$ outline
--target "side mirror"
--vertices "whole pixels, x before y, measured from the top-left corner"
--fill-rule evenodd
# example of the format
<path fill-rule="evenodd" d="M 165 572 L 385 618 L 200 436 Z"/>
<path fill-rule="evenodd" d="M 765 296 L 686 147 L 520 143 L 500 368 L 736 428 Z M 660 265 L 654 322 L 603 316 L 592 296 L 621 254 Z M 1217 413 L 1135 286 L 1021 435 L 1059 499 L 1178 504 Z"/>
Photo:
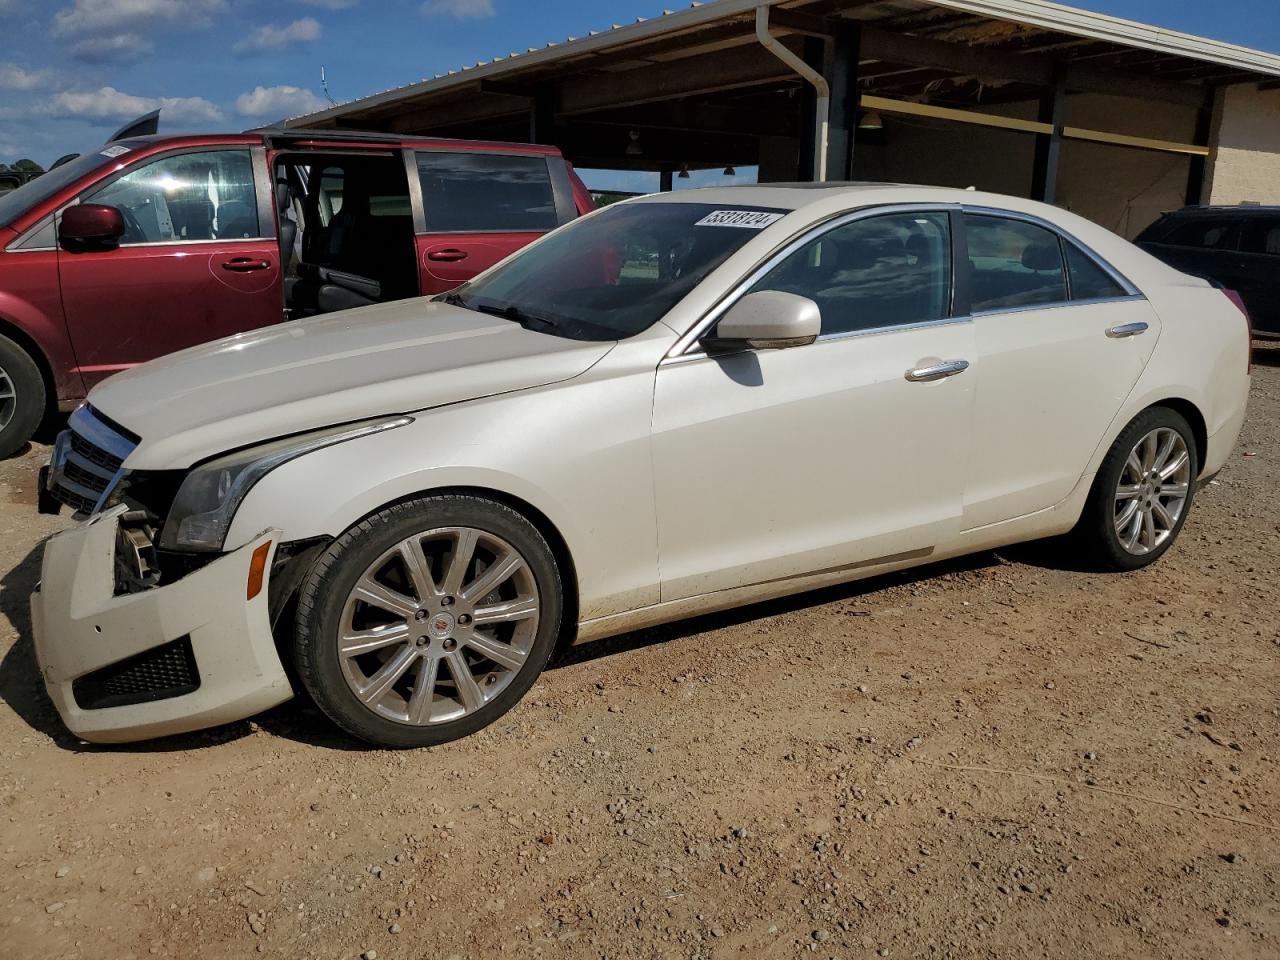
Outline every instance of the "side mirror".
<path fill-rule="evenodd" d="M 117 245 L 126 228 L 123 216 L 116 207 L 99 204 L 78 204 L 65 209 L 60 216 L 58 233 L 60 244 L 82 249 L 86 247 L 109 248 Z"/>
<path fill-rule="evenodd" d="M 808 298 L 780 291 L 762 291 L 744 296 L 734 304 L 718 322 L 713 336 L 703 342 L 714 347 L 746 346 L 757 349 L 776 349 L 806 345 L 815 341 L 821 330 L 821 314 L 819 306 Z"/>

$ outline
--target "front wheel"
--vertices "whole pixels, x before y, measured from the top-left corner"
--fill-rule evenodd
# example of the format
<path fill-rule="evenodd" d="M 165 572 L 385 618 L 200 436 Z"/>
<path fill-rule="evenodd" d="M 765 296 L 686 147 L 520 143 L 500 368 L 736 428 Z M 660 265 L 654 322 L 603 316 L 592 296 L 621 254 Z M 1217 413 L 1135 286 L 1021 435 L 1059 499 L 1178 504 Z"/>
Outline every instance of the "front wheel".
<path fill-rule="evenodd" d="M 1157 407 L 1143 412 L 1121 433 L 1101 465 L 1075 536 L 1087 559 L 1115 570 L 1134 570 L 1153 564 L 1173 545 L 1186 520 L 1192 504 L 1199 467 L 1193 433 L 1185 418 L 1169 408 Z"/>
<path fill-rule="evenodd" d="M 390 507 L 359 523 L 336 540 L 320 558 L 300 590 L 294 651 L 301 682 L 324 712 L 345 731 L 378 745 L 396 748 L 430 746 L 465 736 L 494 722 L 524 695 L 544 667 L 559 634 L 564 591 L 554 556 L 544 537 L 525 517 L 503 504 L 473 496 L 446 495 L 418 499 Z"/>
<path fill-rule="evenodd" d="M 42 420 L 46 406 L 46 388 L 39 369 L 25 350 L 12 340 L 0 335 L 0 458 L 7 457 L 19 450 L 32 436 Z"/>

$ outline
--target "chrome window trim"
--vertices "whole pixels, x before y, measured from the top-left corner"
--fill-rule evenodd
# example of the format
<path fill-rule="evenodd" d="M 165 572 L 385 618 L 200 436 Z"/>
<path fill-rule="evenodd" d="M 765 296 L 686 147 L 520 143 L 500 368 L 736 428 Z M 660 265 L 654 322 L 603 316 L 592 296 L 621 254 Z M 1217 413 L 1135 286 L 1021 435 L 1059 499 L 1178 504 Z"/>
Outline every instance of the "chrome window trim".
<path fill-rule="evenodd" d="M 1063 301 L 1055 301 L 1048 303 L 999 308 L 988 310 L 975 310 L 971 315 L 975 319 L 1011 314 L 1062 309 L 1067 308 L 1106 304 L 1135 302 L 1147 300 L 1146 296 L 1140 293 L 1116 297 L 1110 297 Z"/>
<path fill-rule="evenodd" d="M 977 216 L 987 216 L 1024 222 L 1048 230 L 1060 239 L 1071 243 L 1088 257 L 1126 291 L 1127 297 L 1145 297 L 1137 287 L 1122 273 L 1088 245 L 1061 227 L 1036 215 L 1017 211 L 991 207 L 962 205 L 962 213 Z M 1041 306 L 1077 304 L 1091 301 L 1069 300 Z M 1064 274 L 1068 273 L 1069 269 L 1064 257 Z"/>
<path fill-rule="evenodd" d="M 702 336 L 757 282 L 794 252 L 816 239 L 849 223 L 880 216 L 916 213 L 953 213 L 963 210 L 961 203 L 923 203 L 873 205 L 850 211 L 842 212 L 807 226 L 776 248 L 743 278 L 737 281 L 730 290 L 681 336 L 669 351 L 663 362 L 690 357 L 707 356 L 697 345 Z M 816 342 L 850 335 L 865 335 L 920 326 L 965 321 L 969 317 L 949 318 L 933 321 L 923 321 L 919 324 L 901 325 L 823 335 Z"/>
<path fill-rule="evenodd" d="M 199 239 L 186 239 L 137 243 L 120 244 L 114 249 L 119 250 L 127 250 L 141 248 L 166 247 L 181 247 L 203 245 L 254 244 L 262 245 L 274 243 L 276 238 L 262 237 L 253 238 Z"/>

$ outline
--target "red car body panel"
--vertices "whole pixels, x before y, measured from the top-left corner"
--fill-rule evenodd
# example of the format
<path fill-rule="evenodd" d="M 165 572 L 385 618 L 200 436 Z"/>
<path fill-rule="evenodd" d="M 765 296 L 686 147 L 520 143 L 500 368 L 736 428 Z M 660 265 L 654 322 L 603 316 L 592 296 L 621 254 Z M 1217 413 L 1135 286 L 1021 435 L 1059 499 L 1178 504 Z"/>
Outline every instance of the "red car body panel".
<path fill-rule="evenodd" d="M 25 211 L 0 231 L 0 333 L 28 347 L 48 372 L 58 400 L 65 408 L 82 398 L 97 381 L 127 367 L 182 348 L 282 321 L 283 299 L 280 254 L 276 238 L 124 245 L 112 250 L 73 252 L 63 249 L 5 249 L 33 227 L 104 180 L 159 154 L 213 147 L 262 147 L 269 139 L 259 134 L 219 134 L 162 137 L 133 143 L 131 149 Z M 520 231 L 476 234 L 415 234 L 420 294 L 446 292 L 543 234 Z M 274 171 L 274 159 L 283 153 L 346 151 L 396 152 L 405 149 L 541 154 L 559 159 L 557 148 L 537 145 L 407 138 L 377 142 L 355 136 L 351 139 L 290 137 L 286 130 L 287 144 L 267 152 L 267 170 Z M 594 209 L 591 194 L 566 162 L 577 214 Z"/>

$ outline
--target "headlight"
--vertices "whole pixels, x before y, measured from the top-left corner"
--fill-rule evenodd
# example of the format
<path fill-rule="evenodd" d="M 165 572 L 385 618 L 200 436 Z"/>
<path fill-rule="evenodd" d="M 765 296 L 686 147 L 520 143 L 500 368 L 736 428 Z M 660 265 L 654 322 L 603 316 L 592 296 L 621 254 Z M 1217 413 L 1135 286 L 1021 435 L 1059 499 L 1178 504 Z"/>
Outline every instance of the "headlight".
<path fill-rule="evenodd" d="M 221 551 L 236 510 L 254 484 L 273 469 L 293 459 L 321 448 L 412 423 L 412 417 L 397 417 L 356 423 L 289 437 L 245 449 L 197 466 L 188 473 L 172 504 L 160 540 L 160 548 L 174 550 Z"/>

